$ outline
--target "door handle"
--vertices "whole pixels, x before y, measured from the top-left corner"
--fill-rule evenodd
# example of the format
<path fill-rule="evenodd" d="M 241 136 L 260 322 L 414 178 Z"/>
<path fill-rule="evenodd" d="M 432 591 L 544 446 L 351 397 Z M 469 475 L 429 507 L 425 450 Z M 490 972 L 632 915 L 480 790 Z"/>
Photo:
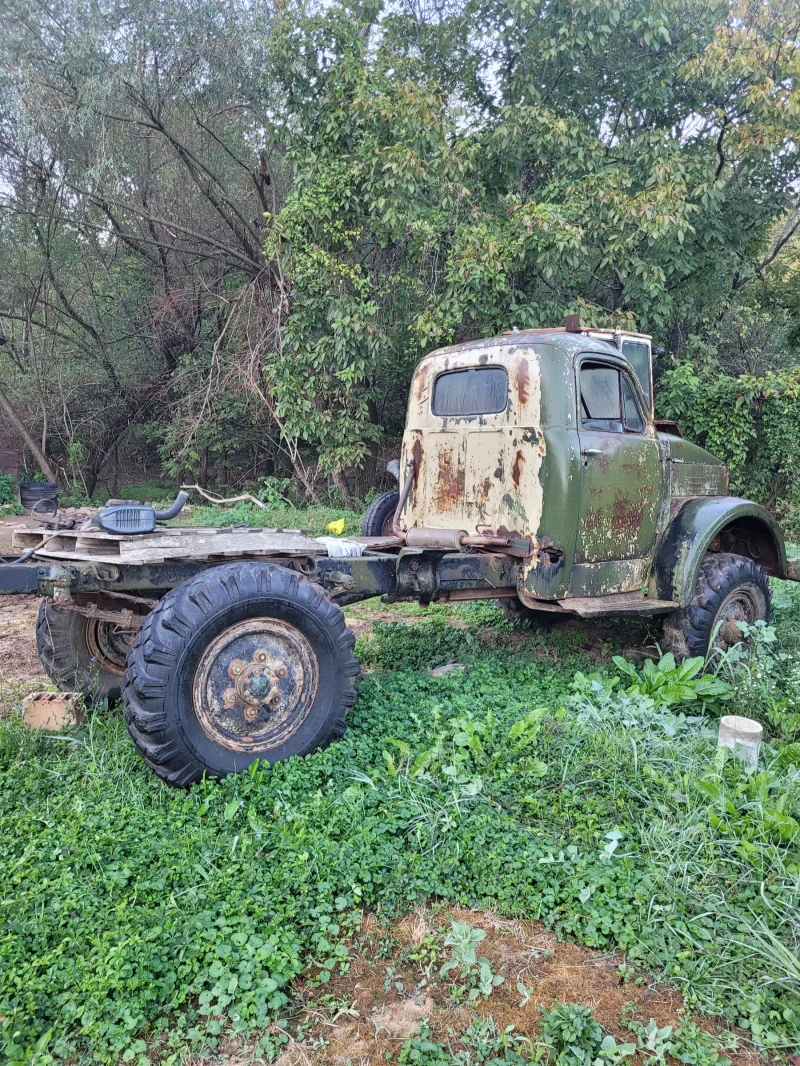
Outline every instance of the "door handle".
<path fill-rule="evenodd" d="M 592 448 L 581 448 L 581 455 L 587 457 L 601 455 L 602 453 L 602 449 Z"/>

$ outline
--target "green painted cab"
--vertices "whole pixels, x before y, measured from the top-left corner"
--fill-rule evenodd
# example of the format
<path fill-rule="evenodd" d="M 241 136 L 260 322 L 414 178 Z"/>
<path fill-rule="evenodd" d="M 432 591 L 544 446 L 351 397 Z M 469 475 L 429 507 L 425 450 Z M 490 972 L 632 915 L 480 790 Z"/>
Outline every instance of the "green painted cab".
<path fill-rule="evenodd" d="M 785 555 L 780 531 L 763 507 L 729 497 L 726 465 L 698 446 L 681 438 L 679 428 L 654 420 L 650 339 L 639 334 L 575 330 L 519 331 L 434 351 L 418 364 L 411 387 L 401 465 L 411 480 L 399 517 L 400 534 L 423 543 L 426 530 L 437 537 L 510 538 L 520 559 L 517 595 L 525 605 L 573 608 L 614 600 L 624 609 L 623 598 L 653 612 L 670 610 L 691 596 L 701 560 L 711 550 L 740 551 L 759 562 L 767 574 L 785 574 Z M 705 502 L 715 501 L 714 518 L 704 526 Z"/>

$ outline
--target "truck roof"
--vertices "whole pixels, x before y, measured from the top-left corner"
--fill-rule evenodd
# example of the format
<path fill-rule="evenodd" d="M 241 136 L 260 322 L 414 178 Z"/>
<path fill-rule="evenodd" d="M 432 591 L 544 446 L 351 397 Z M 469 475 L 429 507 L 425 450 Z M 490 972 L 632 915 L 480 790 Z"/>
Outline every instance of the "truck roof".
<path fill-rule="evenodd" d="M 598 338 L 590 336 L 588 331 L 582 330 L 580 332 L 568 331 L 562 328 L 509 331 L 494 337 L 465 341 L 433 350 L 422 357 L 417 364 L 417 369 L 427 360 L 445 358 L 450 355 L 456 356 L 477 349 L 511 345 L 525 347 L 543 343 L 553 344 L 563 349 L 567 353 L 577 345 L 579 351 L 591 348 L 598 342 Z M 626 333 L 625 336 L 638 337 L 649 339 L 649 335 Z M 614 331 L 592 330 L 592 333 L 606 332 L 613 337 Z M 614 354 L 620 355 L 616 348 Z"/>
<path fill-rule="evenodd" d="M 627 337 L 652 340 L 652 335 L 633 331 L 606 327 L 581 327 L 577 330 L 568 330 L 564 327 L 549 327 L 547 328 L 534 328 L 521 330 L 515 329 L 504 331 L 503 336 L 509 336 L 536 335 L 540 336 L 553 333 L 589 336 L 600 334 L 611 336 L 621 334 Z"/>

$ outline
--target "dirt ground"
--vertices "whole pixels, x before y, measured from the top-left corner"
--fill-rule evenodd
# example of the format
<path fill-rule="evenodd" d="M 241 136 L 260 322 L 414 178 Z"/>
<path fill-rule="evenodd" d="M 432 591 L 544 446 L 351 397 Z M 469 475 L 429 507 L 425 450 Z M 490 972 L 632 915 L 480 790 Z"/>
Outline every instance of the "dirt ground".
<path fill-rule="evenodd" d="M 620 971 L 625 957 L 558 941 L 540 922 L 502 921 L 491 913 L 449 908 L 436 914 L 423 907 L 391 929 L 381 928 L 376 920 L 368 919 L 363 934 L 354 941 L 349 972 L 323 984 L 296 987 L 297 1012 L 276 1031 L 287 1038 L 276 1066 L 377 1066 L 396 1060 L 399 1049 L 426 1021 L 431 1038 L 458 1052 L 464 1046 L 459 1039 L 474 1019 L 492 1018 L 500 1033 L 511 1026 L 515 1035 L 535 1041 L 542 1008 L 549 1009 L 557 1002 L 590 1006 L 599 1023 L 621 1043 L 636 1040 L 623 1024 L 632 1018 L 646 1026 L 652 1017 L 659 1027 L 676 1026 L 686 1014 L 680 992 L 630 968 Z M 438 974 L 450 951 L 441 945 L 452 921 L 465 921 L 487 933 L 477 951 L 504 980 L 487 999 L 471 1005 L 453 1000 L 453 981 Z M 726 1053 L 734 1066 L 766 1066 L 767 1060 L 737 1039 Z M 252 1061 L 252 1049 L 231 1044 L 218 1050 L 220 1064 L 236 1066 Z M 693 1017 L 702 1028 L 719 1035 L 721 1030 L 709 1019 Z M 648 1057 L 635 1056 L 624 1061 L 641 1066 Z"/>
<path fill-rule="evenodd" d="M 0 596 L 0 686 L 5 684 L 30 683 L 37 687 L 49 684 L 49 679 L 45 676 L 36 650 L 35 627 L 40 601 L 38 596 Z M 5 516 L 0 519 L 0 556 L 9 557 L 15 554 L 11 542 L 13 529 L 21 527 L 30 528 L 36 525 L 36 520 L 25 516 Z"/>
<path fill-rule="evenodd" d="M 44 674 L 36 649 L 35 629 L 40 600 L 37 596 L 0 597 L 0 676 L 8 682 L 34 682 L 50 683 Z"/>
<path fill-rule="evenodd" d="M 29 516 L 17 516 L 3 515 L 0 518 L 0 556 L 9 556 L 12 552 L 12 536 L 14 528 L 34 528 L 40 524 L 38 520 Z"/>

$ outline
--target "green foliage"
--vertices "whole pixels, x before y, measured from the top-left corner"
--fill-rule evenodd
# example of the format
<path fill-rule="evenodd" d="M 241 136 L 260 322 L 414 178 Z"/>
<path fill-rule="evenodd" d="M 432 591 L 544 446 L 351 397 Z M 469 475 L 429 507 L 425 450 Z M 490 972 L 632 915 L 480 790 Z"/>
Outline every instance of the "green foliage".
<path fill-rule="evenodd" d="M 13 478 L 0 470 L 0 504 L 12 504 L 19 501 L 18 491 Z"/>
<path fill-rule="evenodd" d="M 422 1066 L 523 1066 L 531 1061 L 529 1055 L 522 1054 L 520 1049 L 525 1049 L 529 1041 L 514 1032 L 512 1025 L 501 1031 L 498 1027 L 491 1015 L 484 1019 L 475 1017 L 458 1041 L 460 1048 L 456 1050 L 431 1039 L 429 1024 L 424 1021 L 413 1038 L 404 1043 L 399 1056 L 399 1063 L 408 1066 L 415 1064 Z"/>
<path fill-rule="evenodd" d="M 677 1027 L 669 1026 L 659 1027 L 651 1018 L 646 1026 L 634 1019 L 626 1026 L 637 1038 L 637 1048 L 647 1066 L 666 1066 L 669 1058 L 695 1066 L 730 1066 L 730 1059 L 724 1055 L 722 1041 L 698 1027 L 694 1022 L 682 1020 Z"/>
<path fill-rule="evenodd" d="M 345 518 L 344 535 L 358 535 L 361 531 L 362 515 L 342 508 L 322 505 L 299 509 L 273 499 L 267 501 L 267 509 L 260 509 L 246 502 L 225 506 L 194 507 L 190 513 L 182 513 L 174 522 L 183 526 L 244 526 L 303 530 L 314 536 L 327 535 L 327 526 L 332 522 Z"/>
<path fill-rule="evenodd" d="M 660 375 L 657 392 L 657 406 L 661 416 L 679 421 L 685 435 L 725 461 L 731 471 L 731 493 L 759 500 L 774 510 L 788 535 L 800 529 L 800 372 L 795 368 L 770 370 L 758 375 L 747 373 L 736 376 L 722 373 L 717 359 L 700 362 L 684 361 Z"/>
<path fill-rule="evenodd" d="M 762 10 L 740 3 L 651 0 L 517 10 L 502 1 L 453 8 L 436 25 L 372 6 L 335 5 L 318 14 L 288 15 L 277 25 L 274 56 L 290 109 L 275 128 L 295 167 L 295 185 L 273 223 L 266 247 L 292 284 L 293 308 L 266 370 L 285 430 L 320 449 L 325 470 L 361 459 L 377 436 L 373 404 L 389 391 L 403 395 L 414 358 L 431 347 L 509 328 L 560 324 L 564 313 L 578 311 L 590 325 L 628 324 L 683 336 L 708 328 L 769 255 L 769 228 L 786 210 L 784 195 L 798 170 L 795 130 L 767 57 L 782 70 L 796 109 L 796 59 L 776 43 L 795 29 L 787 6 Z M 315 397 L 302 389 L 309 366 L 315 376 Z M 362 42 L 376 24 L 381 27 L 368 50 Z M 764 144 L 780 144 L 783 155 L 764 153 Z M 688 122 L 694 132 L 675 135 Z"/>
<path fill-rule="evenodd" d="M 557 1004 L 551 1010 L 543 1013 L 541 1028 L 541 1034 L 545 1042 L 553 1048 L 554 1054 L 553 1062 L 558 1066 L 592 1066 L 596 1054 L 599 1050 L 603 1037 L 603 1030 L 594 1018 L 591 1009 L 577 1004 Z"/>
<path fill-rule="evenodd" d="M 715 654 L 711 662 L 717 677 L 723 678 L 735 688 L 742 706 L 747 707 L 750 716 L 767 723 L 776 736 L 787 742 L 800 740 L 800 703 L 796 695 L 797 683 L 800 679 L 800 665 L 792 655 L 782 647 L 774 627 L 759 620 L 755 625 L 749 626 L 743 622 L 738 623 L 748 641 L 734 646 L 723 655 Z M 790 611 L 793 617 L 797 608 L 792 607 Z M 784 752 L 792 751 L 790 743 Z"/>
<path fill-rule="evenodd" d="M 617 668 L 633 682 L 625 692 L 629 697 L 643 696 L 652 700 L 655 708 L 661 710 L 698 701 L 704 706 L 711 705 L 720 700 L 731 700 L 733 693 L 731 686 L 720 677 L 714 677 L 704 672 L 706 663 L 702 657 L 689 658 L 677 665 L 673 653 L 669 652 L 657 661 L 646 659 L 640 671 L 624 657 L 614 656 L 613 661 Z"/>
<path fill-rule="evenodd" d="M 690 1006 L 718 1012 L 767 1048 L 796 1043 L 800 1035 L 800 998 L 797 992 L 800 762 L 793 747 L 771 732 L 757 772 L 717 751 L 713 723 L 696 713 L 700 699 L 655 710 L 655 697 L 620 693 L 620 674 L 594 669 L 586 654 L 562 646 L 557 662 L 537 656 L 538 640 L 509 652 L 488 647 L 509 630 L 496 611 L 463 608 L 391 630 L 393 652 L 408 644 L 410 666 L 364 676 L 345 737 L 323 752 L 182 792 L 164 788 L 137 757 L 118 714 L 97 709 L 82 728 L 55 738 L 22 730 L 16 699 L 0 721 L 0 863 L 5 875 L 0 960 L 4 1061 L 133 1061 L 154 1051 L 163 1059 L 220 1043 L 227 1031 L 248 1032 L 283 1016 L 293 976 L 312 973 L 322 982 L 348 964 L 346 938 L 358 928 L 363 909 L 393 917 L 431 898 L 543 921 L 559 934 L 603 950 L 624 950 L 636 968 L 647 967 L 677 983 Z M 420 962 L 433 972 L 453 961 L 445 976 L 462 1000 L 490 998 L 498 973 L 481 973 L 480 941 L 469 927 L 450 930 L 450 945 L 428 945 Z M 403 1062 L 479 1064 L 494 1057 L 516 1063 L 530 1054 L 508 1036 L 474 1031 L 467 1060 L 422 1034 L 403 1049 Z M 473 654 L 467 669 L 436 679 L 427 674 L 445 616 L 467 624 Z M 618 1062 L 623 1050 L 571 1013 L 549 1042 L 607 1062 Z M 772 684 L 777 690 L 799 663 L 794 607 L 778 606 Z M 720 1051 L 687 1029 L 677 1061 L 722 1066 Z M 751 709 L 734 695 L 729 709 L 746 713 Z M 664 729 L 669 714 L 681 727 Z"/>
<path fill-rule="evenodd" d="M 462 921 L 452 922 L 451 930 L 443 944 L 451 949 L 451 958 L 439 969 L 440 976 L 445 977 L 453 971 L 458 982 L 452 993 L 455 999 L 465 998 L 471 1003 L 481 998 L 488 999 L 494 989 L 504 982 L 504 976 L 494 973 L 490 963 L 486 958 L 477 956 L 477 947 L 486 936 L 485 930 L 477 929 Z"/>
<path fill-rule="evenodd" d="M 273 476 L 260 478 L 256 492 L 258 499 L 272 508 L 280 509 L 281 507 L 290 508 L 298 504 L 296 483 L 290 478 L 278 478 Z"/>
<path fill-rule="evenodd" d="M 155 5 L 57 0 L 48 32 L 31 23 L 23 0 L 10 0 L 7 32 L 0 41 L 1 197 L 0 303 L 7 341 L 0 374 L 34 439 L 44 438 L 54 464 L 90 498 L 109 464 L 219 479 L 237 485 L 269 475 L 271 504 L 288 477 L 312 500 L 321 480 L 375 481 L 370 456 L 399 437 L 411 371 L 418 356 L 433 347 L 519 326 L 558 326 L 573 311 L 593 325 L 627 325 L 654 332 L 681 361 L 662 377 L 660 402 L 732 460 L 735 485 L 776 506 L 787 524 L 800 529 L 795 438 L 796 394 L 800 312 L 795 208 L 800 156 L 796 133 L 800 94 L 794 4 L 788 0 L 588 0 L 540 6 L 458 0 L 432 7 L 337 0 L 326 5 L 229 3 L 222 14 L 210 0 L 158 0 Z M 268 99 L 268 119 L 253 128 Z"/>
<path fill-rule="evenodd" d="M 362 660 L 370 665 L 389 670 L 417 669 L 426 666 L 434 667 L 452 662 L 467 663 L 472 662 L 481 648 L 469 628 L 455 628 L 448 623 L 446 616 L 437 615 L 424 628 L 401 622 L 377 622 L 373 625 L 371 638 L 360 645 L 359 652 Z"/>
<path fill-rule="evenodd" d="M 574 1004 L 556 1003 L 550 1010 L 542 1012 L 541 1035 L 550 1052 L 548 1060 L 554 1066 L 600 1066 L 619 1063 L 636 1052 L 636 1045 L 628 1043 L 618 1045 L 612 1035 L 605 1033 L 594 1017 L 590 1008 Z"/>
<path fill-rule="evenodd" d="M 119 484 L 113 493 L 108 489 L 99 490 L 91 497 L 93 506 L 99 506 L 107 502 L 109 498 L 125 500 L 137 500 L 143 503 L 160 506 L 173 501 L 177 494 L 178 488 L 176 481 L 154 480 L 133 484 Z"/>

